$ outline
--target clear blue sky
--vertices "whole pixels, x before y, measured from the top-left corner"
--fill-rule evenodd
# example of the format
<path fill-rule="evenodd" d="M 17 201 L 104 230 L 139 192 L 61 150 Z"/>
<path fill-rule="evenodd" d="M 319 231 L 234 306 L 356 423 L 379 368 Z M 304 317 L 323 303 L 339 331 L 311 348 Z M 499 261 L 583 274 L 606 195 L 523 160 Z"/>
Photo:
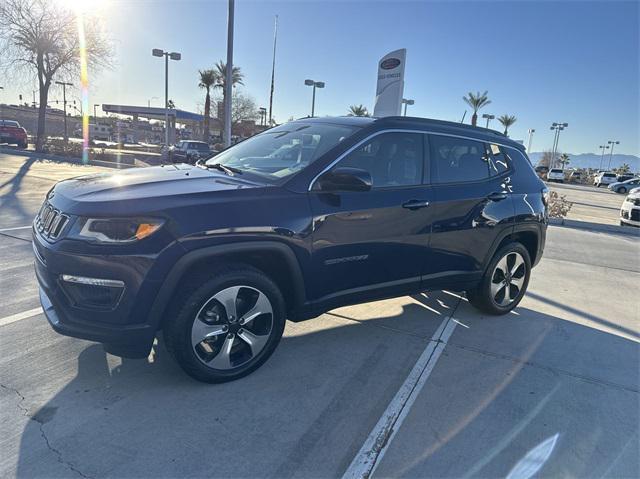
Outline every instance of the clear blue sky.
<path fill-rule="evenodd" d="M 405 96 L 417 102 L 408 110 L 412 115 L 459 121 L 466 107 L 461 98 L 467 91 L 488 90 L 493 103 L 483 111 L 497 116 L 506 113 L 519 117 L 510 134 L 517 139 L 526 139 L 527 128 L 535 128 L 533 151 L 549 148 L 552 142 L 551 121 L 567 121 L 570 125 L 561 138 L 561 149 L 572 153 L 597 152 L 597 146 L 610 138 L 622 141 L 615 152 L 639 155 L 639 70 L 639 3 L 614 1 L 506 2 L 293 1 L 281 2 L 236 0 L 235 62 L 246 73 L 244 91 L 254 97 L 259 106 L 268 106 L 274 14 L 279 14 L 279 28 L 274 115 L 278 121 L 309 114 L 311 90 L 303 84 L 305 77 L 326 81 L 326 88 L 318 92 L 316 108 L 317 115 L 344 115 L 351 103 L 373 107 L 377 60 L 391 49 L 407 48 Z M 197 88 L 197 71 L 226 56 L 226 1 L 142 1 L 130 2 L 107 0 L 107 24 L 116 45 L 115 68 L 91 75 L 91 103 L 121 103 L 145 105 L 150 97 L 163 97 L 163 61 L 150 55 L 152 47 L 181 51 L 184 60 L 170 63 L 170 94 L 179 109 L 201 110 L 205 93 Z M 152 101 L 160 107 L 162 99 Z"/>

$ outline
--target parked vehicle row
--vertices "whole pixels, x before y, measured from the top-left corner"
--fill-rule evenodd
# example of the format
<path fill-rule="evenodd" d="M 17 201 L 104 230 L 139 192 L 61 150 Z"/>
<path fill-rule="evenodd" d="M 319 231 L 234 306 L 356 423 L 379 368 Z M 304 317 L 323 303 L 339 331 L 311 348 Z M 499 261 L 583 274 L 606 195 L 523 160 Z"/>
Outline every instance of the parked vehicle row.
<path fill-rule="evenodd" d="M 632 178 L 622 181 L 615 182 L 608 185 L 608 189 L 617 193 L 621 194 L 625 194 L 636 187 L 640 187 L 640 177 L 630 177 Z"/>

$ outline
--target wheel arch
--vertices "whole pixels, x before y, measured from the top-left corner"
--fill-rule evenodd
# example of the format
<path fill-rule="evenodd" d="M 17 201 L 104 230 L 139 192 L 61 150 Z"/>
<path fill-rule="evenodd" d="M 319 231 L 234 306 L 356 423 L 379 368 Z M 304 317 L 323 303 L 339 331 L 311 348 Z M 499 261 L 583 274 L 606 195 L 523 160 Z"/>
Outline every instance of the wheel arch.
<path fill-rule="evenodd" d="M 513 230 L 506 232 L 495 241 L 489 253 L 485 259 L 484 268 L 487 266 L 497 251 L 505 245 L 511 242 L 520 242 L 526 249 L 529 254 L 532 266 L 538 263 L 541 255 L 540 247 L 541 237 L 540 227 L 537 225 L 522 225 L 515 226 Z"/>
<path fill-rule="evenodd" d="M 221 245 L 201 248 L 187 253 L 178 260 L 167 275 L 158 292 L 149 313 L 149 322 L 158 330 L 164 315 L 171 303 L 174 293 L 187 275 L 203 274 L 212 263 L 217 264 L 225 262 L 250 265 L 260 270 L 270 277 L 279 287 L 285 300 L 288 314 L 294 312 L 304 304 L 305 298 L 303 276 L 297 259 L 291 248 L 284 244 L 274 241 L 253 241 L 249 242 Z"/>

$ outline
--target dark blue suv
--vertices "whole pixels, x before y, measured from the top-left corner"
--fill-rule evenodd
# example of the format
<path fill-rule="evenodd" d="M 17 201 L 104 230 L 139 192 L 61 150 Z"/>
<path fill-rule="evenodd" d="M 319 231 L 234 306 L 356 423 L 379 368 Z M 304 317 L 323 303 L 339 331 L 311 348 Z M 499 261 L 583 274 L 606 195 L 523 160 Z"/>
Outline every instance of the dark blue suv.
<path fill-rule="evenodd" d="M 282 335 L 286 319 L 299 322 L 339 306 L 436 289 L 464 290 L 471 304 L 488 314 L 503 314 L 514 308 L 524 296 L 532 267 L 541 259 L 548 220 L 546 189 L 531 166 L 522 146 L 498 132 L 449 122 L 405 117 L 374 118 L 346 118 L 300 119 L 266 131 L 196 165 L 170 165 L 87 176 L 59 182 L 49 193 L 33 225 L 35 261 L 42 305 L 52 327 L 62 334 L 102 342 L 111 354 L 144 358 L 161 330 L 168 349 L 187 373 L 201 381 L 218 382 L 236 379 L 258 368 L 272 354 Z"/>

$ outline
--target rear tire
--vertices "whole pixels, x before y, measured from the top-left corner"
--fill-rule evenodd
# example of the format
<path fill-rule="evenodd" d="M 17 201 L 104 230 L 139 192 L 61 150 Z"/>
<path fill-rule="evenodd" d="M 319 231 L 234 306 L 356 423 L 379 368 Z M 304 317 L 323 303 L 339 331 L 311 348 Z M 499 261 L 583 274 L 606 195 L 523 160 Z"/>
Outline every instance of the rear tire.
<path fill-rule="evenodd" d="M 185 372 L 199 381 L 210 383 L 220 383 L 235 380 L 247 375 L 259 368 L 272 354 L 280 341 L 285 325 L 285 302 L 277 285 L 261 271 L 247 265 L 224 265 L 204 278 L 196 279 L 181 289 L 165 318 L 163 332 L 167 348 Z"/>
<path fill-rule="evenodd" d="M 626 187 L 621 187 L 617 189 L 617 193 L 624 194 L 628 193 L 627 192 L 627 191 Z"/>
<path fill-rule="evenodd" d="M 531 262 L 528 250 L 520 243 L 514 242 L 506 245 L 497 251 L 489 263 L 481 280 L 477 287 L 466 292 L 467 299 L 476 308 L 485 313 L 493 315 L 502 315 L 508 313 L 517 306 L 524 296 L 528 285 L 531 269 Z"/>

